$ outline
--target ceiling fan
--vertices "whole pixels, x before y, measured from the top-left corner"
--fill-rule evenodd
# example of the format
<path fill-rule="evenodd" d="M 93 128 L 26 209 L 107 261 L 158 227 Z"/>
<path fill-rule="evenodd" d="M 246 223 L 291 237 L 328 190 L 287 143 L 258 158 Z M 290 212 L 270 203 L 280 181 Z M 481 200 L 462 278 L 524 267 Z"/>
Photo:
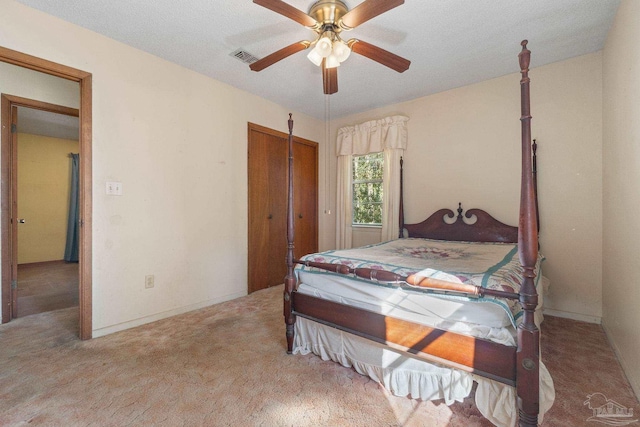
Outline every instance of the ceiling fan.
<path fill-rule="evenodd" d="M 293 54 L 312 47 L 308 57 L 315 65 L 322 67 L 324 93 L 329 95 L 338 92 L 337 73 L 337 67 L 353 52 L 367 57 L 400 73 L 406 71 L 410 65 L 410 61 L 376 46 L 355 38 L 343 41 L 340 36 L 341 31 L 348 31 L 377 16 L 403 4 L 405 0 L 365 0 L 350 11 L 342 0 L 318 0 L 312 5 L 308 14 L 280 0 L 253 0 L 253 2 L 293 20 L 310 29 L 316 33 L 316 38 L 312 41 L 303 40 L 285 47 L 265 57 L 250 65 L 250 69 L 254 71 L 260 71 Z"/>

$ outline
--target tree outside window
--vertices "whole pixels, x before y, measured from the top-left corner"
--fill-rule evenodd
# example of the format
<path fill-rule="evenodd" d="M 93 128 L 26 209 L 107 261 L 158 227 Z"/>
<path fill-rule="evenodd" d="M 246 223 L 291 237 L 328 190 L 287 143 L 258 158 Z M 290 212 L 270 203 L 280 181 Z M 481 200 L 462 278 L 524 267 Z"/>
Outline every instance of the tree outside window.
<path fill-rule="evenodd" d="M 353 156 L 353 173 L 352 177 L 353 193 L 353 214 L 352 225 L 368 225 L 381 226 L 382 222 L 383 178 L 383 152 L 357 156 Z"/>

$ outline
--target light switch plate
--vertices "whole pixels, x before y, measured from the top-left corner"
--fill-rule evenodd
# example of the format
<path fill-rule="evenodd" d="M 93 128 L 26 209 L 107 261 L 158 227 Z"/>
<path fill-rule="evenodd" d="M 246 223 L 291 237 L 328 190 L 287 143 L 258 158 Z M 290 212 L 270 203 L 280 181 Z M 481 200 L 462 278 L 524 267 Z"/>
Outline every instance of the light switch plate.
<path fill-rule="evenodd" d="M 109 181 L 111 182 L 106 182 L 106 194 L 109 195 L 122 195 L 122 184 L 121 182 L 117 182 Z"/>

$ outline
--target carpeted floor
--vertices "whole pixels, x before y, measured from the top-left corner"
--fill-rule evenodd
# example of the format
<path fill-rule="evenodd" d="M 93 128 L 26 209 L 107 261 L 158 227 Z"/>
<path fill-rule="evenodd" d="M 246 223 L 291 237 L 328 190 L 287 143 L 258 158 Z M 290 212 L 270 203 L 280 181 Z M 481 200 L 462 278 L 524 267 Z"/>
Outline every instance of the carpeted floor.
<path fill-rule="evenodd" d="M 76 337 L 77 309 L 65 309 L 21 318 L 0 327 L 0 425 L 5 426 L 342 426 L 480 426 L 491 425 L 477 412 L 472 397 L 448 407 L 441 402 L 425 402 L 392 396 L 373 381 L 335 363 L 325 362 L 314 356 L 286 355 L 280 291 L 279 287 L 257 292 L 249 296 L 82 343 Z M 595 424 L 586 420 L 593 412 L 583 405 L 589 393 L 599 392 L 639 414 L 639 405 L 614 356 L 600 326 L 551 317 L 547 317 L 543 327 L 542 344 L 543 358 L 555 381 L 557 397 L 555 405 L 545 418 L 544 426 L 582 426 Z"/>

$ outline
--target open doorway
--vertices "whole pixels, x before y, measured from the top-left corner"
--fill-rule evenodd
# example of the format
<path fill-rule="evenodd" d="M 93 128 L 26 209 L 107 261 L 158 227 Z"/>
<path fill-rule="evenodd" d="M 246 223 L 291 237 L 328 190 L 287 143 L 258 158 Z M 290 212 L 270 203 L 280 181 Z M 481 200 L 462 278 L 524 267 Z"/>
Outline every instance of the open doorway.
<path fill-rule="evenodd" d="M 92 77 L 90 73 L 5 48 L 0 47 L 0 62 L 15 65 L 27 71 L 33 71 L 78 83 L 79 99 L 77 113 L 79 121 L 79 214 L 77 220 L 79 226 L 78 271 L 79 333 L 80 339 L 90 339 L 92 334 L 92 283 L 91 279 L 92 265 L 91 260 L 92 178 L 91 166 L 92 146 L 91 140 L 92 116 Z M 14 225 L 18 225 L 19 218 L 12 208 L 13 187 L 16 181 L 11 174 L 13 158 L 12 151 L 12 111 L 17 115 L 17 107 L 42 108 L 24 103 L 26 99 L 8 95 L 2 97 L 2 151 L 0 156 L 2 169 L 1 177 L 2 187 L 0 193 L 2 212 L 0 223 L 2 231 L 1 269 L 2 295 L 2 323 L 8 322 L 12 317 L 12 308 L 18 295 L 12 288 L 17 288 L 17 269 L 13 268 L 17 243 L 13 241 L 17 235 L 13 230 Z"/>
<path fill-rule="evenodd" d="M 13 300 L 12 317 L 16 318 L 66 308 L 77 307 L 79 302 L 78 187 L 79 133 L 78 109 L 59 106 L 48 107 L 39 101 L 28 102 L 41 108 L 17 107 L 17 124 L 11 132 L 15 140 L 13 153 L 15 160 L 12 164 L 17 168 L 10 173 L 16 180 L 12 203 L 16 208 L 13 217 L 18 218 L 12 231 L 16 232 L 16 253 L 13 260 L 17 274 Z"/>

